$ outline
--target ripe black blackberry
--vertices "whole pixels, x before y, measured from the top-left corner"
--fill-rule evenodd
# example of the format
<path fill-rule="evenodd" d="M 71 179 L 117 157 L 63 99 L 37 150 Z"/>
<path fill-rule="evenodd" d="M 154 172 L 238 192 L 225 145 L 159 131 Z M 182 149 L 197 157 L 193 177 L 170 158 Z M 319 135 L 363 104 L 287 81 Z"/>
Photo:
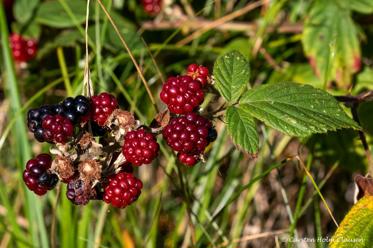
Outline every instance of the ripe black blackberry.
<path fill-rule="evenodd" d="M 50 155 L 46 154 L 41 154 L 27 162 L 26 167 L 23 173 L 23 179 L 27 187 L 32 191 L 38 195 L 43 195 L 49 190 L 55 187 L 58 181 L 57 175 L 53 174 L 48 171 L 51 165 L 52 160 Z"/>
<path fill-rule="evenodd" d="M 143 185 L 141 181 L 129 173 L 124 172 L 120 172 L 120 173 L 113 175 L 108 178 L 108 185 L 105 187 L 103 199 L 106 203 L 110 204 L 115 207 L 119 208 L 123 208 L 137 200 L 140 194 L 141 194 L 141 190 Z"/>
<path fill-rule="evenodd" d="M 171 113 L 180 114 L 186 114 L 191 112 L 198 106 L 203 102 L 204 98 L 204 92 L 203 94 L 201 83 L 189 76 L 178 76 L 168 78 L 167 82 L 163 86 L 160 95 L 161 100 L 167 105 Z"/>
<path fill-rule="evenodd" d="M 154 158 L 156 158 L 158 154 L 159 146 L 153 134 L 148 132 L 143 129 L 131 131 L 125 135 L 124 140 L 124 144 L 122 148 L 122 151 L 127 161 L 134 165 L 139 166 L 143 164 L 150 164 Z"/>
<path fill-rule="evenodd" d="M 70 97 L 66 98 L 60 105 L 61 105 L 63 109 L 61 114 L 68 118 L 71 122 L 75 124 L 88 119 L 90 111 L 90 101 L 85 97 L 81 95 L 78 95 L 78 96 L 74 98 Z"/>
<path fill-rule="evenodd" d="M 212 123 L 208 120 L 201 116 L 195 113 L 190 113 L 184 116 L 173 118 L 169 123 L 163 130 L 163 135 L 168 145 L 175 151 L 183 153 L 196 155 L 201 154 L 209 143 L 208 137 L 209 129 L 212 128 Z"/>

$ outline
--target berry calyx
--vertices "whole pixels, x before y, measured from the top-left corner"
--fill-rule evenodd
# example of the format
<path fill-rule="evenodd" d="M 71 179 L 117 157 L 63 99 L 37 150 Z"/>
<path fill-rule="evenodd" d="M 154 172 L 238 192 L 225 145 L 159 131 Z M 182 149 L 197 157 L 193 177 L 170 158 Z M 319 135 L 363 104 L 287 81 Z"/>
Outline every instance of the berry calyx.
<path fill-rule="evenodd" d="M 92 96 L 91 101 L 92 99 L 92 113 L 93 121 L 94 121 L 100 126 L 104 126 L 106 121 L 113 111 L 117 108 L 118 108 L 118 104 L 116 98 L 112 95 L 108 93 L 104 92 L 96 96 Z"/>
<path fill-rule="evenodd" d="M 178 153 L 177 157 L 180 162 L 185 165 L 189 166 L 193 166 L 200 160 L 199 155 L 194 155 L 183 153 Z"/>
<path fill-rule="evenodd" d="M 201 83 L 197 80 L 193 80 L 191 76 L 178 76 L 168 78 L 167 82 L 163 86 L 160 95 L 161 100 L 166 104 L 171 112 L 177 114 L 185 114 L 191 112 L 204 101 L 204 94 L 201 87 Z"/>
<path fill-rule="evenodd" d="M 187 75 L 192 77 L 195 80 L 199 81 L 202 85 L 203 86 L 208 82 L 209 76 L 209 71 L 207 67 L 200 65 L 194 64 L 190 64 L 187 68 Z"/>
<path fill-rule="evenodd" d="M 212 123 L 208 120 L 201 116 L 195 113 L 190 113 L 184 116 L 173 118 L 169 123 L 163 130 L 163 135 L 168 145 L 175 151 L 192 155 L 198 155 L 203 153 L 205 148 L 209 143 L 208 137 L 209 129 L 212 128 Z"/>
<path fill-rule="evenodd" d="M 122 151 L 127 161 L 134 165 L 139 166 L 143 164 L 149 164 L 156 158 L 158 154 L 159 146 L 153 134 L 148 132 L 143 129 L 136 130 L 127 132 L 124 138 L 124 144 L 122 148 Z"/>
<path fill-rule="evenodd" d="M 158 14 L 161 10 L 162 4 L 162 0 L 142 0 L 141 2 L 145 12 L 150 15 L 154 15 Z"/>
<path fill-rule="evenodd" d="M 51 156 L 47 154 L 40 154 L 35 158 L 31 159 L 27 162 L 26 167 L 23 173 L 23 179 L 27 187 L 32 191 L 38 195 L 43 195 L 49 190 L 53 189 L 57 183 L 58 179 L 57 175 L 53 174 L 48 171 L 51 166 L 52 160 Z"/>
<path fill-rule="evenodd" d="M 52 143 L 60 143 L 64 144 L 65 143 L 72 137 L 74 129 L 73 125 L 71 121 L 65 117 L 61 115 L 48 115 L 43 118 L 42 123 L 42 124 L 44 139 L 45 140 Z"/>
<path fill-rule="evenodd" d="M 35 57 L 37 52 L 37 44 L 36 40 L 32 39 L 27 39 L 18 34 L 14 33 L 10 35 L 10 44 L 12 51 L 13 56 L 15 61 L 18 62 L 27 62 Z"/>
<path fill-rule="evenodd" d="M 113 175 L 108 178 L 109 181 L 106 187 L 105 186 L 103 199 L 106 203 L 110 204 L 115 207 L 119 208 L 123 208 L 129 205 L 138 199 L 139 195 L 141 194 L 141 190 L 143 185 L 141 181 L 129 173 L 124 172 L 120 172 L 119 174 Z"/>

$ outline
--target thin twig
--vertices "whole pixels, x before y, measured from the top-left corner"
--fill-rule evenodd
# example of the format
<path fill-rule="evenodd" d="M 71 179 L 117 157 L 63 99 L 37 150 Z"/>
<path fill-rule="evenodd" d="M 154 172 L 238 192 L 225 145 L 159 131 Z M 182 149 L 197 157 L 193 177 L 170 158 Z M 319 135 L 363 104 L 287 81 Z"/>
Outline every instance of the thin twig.
<path fill-rule="evenodd" d="M 258 7 L 262 5 L 264 3 L 261 1 L 255 1 L 257 2 L 250 3 L 248 4 L 244 7 L 212 22 L 208 25 L 204 26 L 190 35 L 178 42 L 177 45 L 182 46 L 187 44 L 200 36 L 206 32 L 210 30 L 234 19 L 245 14 Z"/>
<path fill-rule="evenodd" d="M 299 163 L 311 181 L 315 189 L 318 193 L 326 209 L 336 226 L 339 227 L 338 223 L 334 217 L 333 213 L 332 212 L 325 199 L 321 193 L 319 188 L 316 183 L 313 177 L 299 156 L 297 156 L 299 155 L 295 156 L 295 159 L 299 161 Z"/>
<path fill-rule="evenodd" d="M 124 38 L 121 34 L 117 26 L 112 18 L 103 4 L 101 0 L 97 0 L 101 7 L 104 12 L 112 25 L 120 40 L 122 44 L 128 53 L 142 81 L 154 108 L 159 112 L 154 98 L 146 80 L 143 74 L 141 69 L 133 55 L 127 43 Z"/>
<path fill-rule="evenodd" d="M 86 12 L 85 25 L 85 59 L 84 74 L 84 78 L 83 95 L 87 95 L 90 97 L 91 97 L 93 93 L 93 89 L 92 84 L 90 77 L 89 60 L 88 40 L 89 36 L 88 37 L 89 12 L 90 0 L 87 0 Z"/>
<path fill-rule="evenodd" d="M 360 94 L 356 96 L 347 95 L 345 96 L 337 96 L 335 97 L 337 101 L 343 102 L 346 106 L 350 108 L 354 121 L 356 121 L 360 126 L 360 120 L 358 114 L 358 108 L 360 104 L 364 102 L 373 101 L 373 91 L 371 90 L 372 91 L 367 91 Z M 373 176 L 373 161 L 371 153 L 369 146 L 367 142 L 366 136 L 363 130 L 358 130 L 359 137 L 363 146 L 366 156 L 368 163 L 368 173 Z"/>

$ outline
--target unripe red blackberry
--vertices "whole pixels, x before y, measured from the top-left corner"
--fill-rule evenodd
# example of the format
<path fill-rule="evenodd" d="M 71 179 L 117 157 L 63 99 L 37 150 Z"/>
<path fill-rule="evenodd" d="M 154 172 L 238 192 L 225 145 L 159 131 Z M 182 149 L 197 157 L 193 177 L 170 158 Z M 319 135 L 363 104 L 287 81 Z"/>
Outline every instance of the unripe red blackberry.
<path fill-rule="evenodd" d="M 122 151 L 127 161 L 134 165 L 139 166 L 143 164 L 150 164 L 154 158 L 156 158 L 158 154 L 159 146 L 153 134 L 148 132 L 143 129 L 136 130 L 127 132 L 124 138 L 124 144 L 122 148 Z"/>
<path fill-rule="evenodd" d="M 13 56 L 15 61 L 18 62 L 27 62 L 32 59 L 36 56 L 37 48 L 37 44 L 36 40 L 23 38 L 21 35 L 17 34 L 11 34 L 10 39 L 10 44 L 12 51 Z"/>
<path fill-rule="evenodd" d="M 65 143 L 72 137 L 74 129 L 73 125 L 70 120 L 65 117 L 61 115 L 48 115 L 43 118 L 42 122 L 42 126 L 44 133 L 44 139 L 49 142 L 54 143 L 60 143 L 64 144 Z"/>
<path fill-rule="evenodd" d="M 192 155 L 184 153 L 178 153 L 177 157 L 180 162 L 185 165 L 189 166 L 193 166 L 200 160 L 199 155 Z"/>
<path fill-rule="evenodd" d="M 160 95 L 161 100 L 166 104 L 171 112 L 177 114 L 184 114 L 189 113 L 203 102 L 204 98 L 204 94 L 201 88 L 201 82 L 194 80 L 189 76 L 178 76 L 168 78 L 167 82 L 163 86 Z"/>
<path fill-rule="evenodd" d="M 58 181 L 58 177 L 54 174 L 48 172 L 52 162 L 51 156 L 47 154 L 40 154 L 36 158 L 32 159 L 27 162 L 26 167 L 23 173 L 23 179 L 27 187 L 38 195 L 43 195 L 49 190 L 55 187 Z"/>
<path fill-rule="evenodd" d="M 141 192 L 142 186 L 142 182 L 131 174 L 124 172 L 120 172 L 119 174 L 113 175 L 108 178 L 109 181 L 107 186 L 105 187 L 103 199 L 106 203 L 110 204 L 118 208 L 123 208 L 137 200 Z"/>
<path fill-rule="evenodd" d="M 198 80 L 202 85 L 203 87 L 208 81 L 209 75 L 209 71 L 207 67 L 200 65 L 194 64 L 190 64 L 187 68 L 187 75 L 192 77 L 194 80 Z"/>
<path fill-rule="evenodd" d="M 163 130 L 163 135 L 168 145 L 175 151 L 183 153 L 197 155 L 203 153 L 205 149 L 209 142 L 208 138 L 209 130 L 212 126 L 211 122 L 203 117 L 195 113 L 190 113 L 184 116 L 173 118 L 169 123 Z"/>
<path fill-rule="evenodd" d="M 92 99 L 92 113 L 93 121 L 94 121 L 100 126 L 104 126 L 106 121 L 113 111 L 117 108 L 118 108 L 118 104 L 116 98 L 112 95 L 108 93 L 104 92 L 96 96 L 92 96 L 91 101 Z"/>
<path fill-rule="evenodd" d="M 141 2 L 145 12 L 150 15 L 154 15 L 158 14 L 161 10 L 162 4 L 162 0 L 141 0 Z"/>

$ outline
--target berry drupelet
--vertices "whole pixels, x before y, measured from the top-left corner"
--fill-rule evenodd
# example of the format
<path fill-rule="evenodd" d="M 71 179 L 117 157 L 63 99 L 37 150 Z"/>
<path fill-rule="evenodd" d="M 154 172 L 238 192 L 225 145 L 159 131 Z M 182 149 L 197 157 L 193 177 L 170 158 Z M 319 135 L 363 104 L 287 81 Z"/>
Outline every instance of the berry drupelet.
<path fill-rule="evenodd" d="M 23 179 L 27 187 L 32 191 L 38 195 L 43 195 L 49 190 L 53 189 L 57 183 L 58 179 L 57 175 L 49 172 L 48 169 L 50 168 L 52 161 L 51 156 L 47 154 L 40 154 L 35 158 L 28 161 L 26 165 L 26 168 L 23 173 Z"/>
<path fill-rule="evenodd" d="M 65 117 L 61 115 L 48 115 L 43 118 L 42 122 L 42 126 L 44 134 L 44 137 L 45 141 L 53 143 L 60 143 L 64 144 L 65 143 L 72 137 L 74 132 L 74 128 L 72 122 L 68 119 Z"/>
<path fill-rule="evenodd" d="M 106 121 L 113 111 L 118 108 L 118 103 L 115 97 L 108 93 L 104 92 L 96 96 L 92 96 L 91 100 L 92 102 L 92 115 L 93 121 L 97 123 L 100 126 L 104 126 Z"/>
<path fill-rule="evenodd" d="M 143 164 L 150 164 L 154 158 L 156 158 L 158 154 L 159 146 L 153 134 L 148 132 L 143 129 L 131 131 L 125 134 L 124 140 L 124 144 L 122 148 L 122 151 L 127 161 L 134 165 L 139 166 Z"/>
<path fill-rule="evenodd" d="M 31 60 L 36 56 L 37 50 L 37 44 L 36 40 L 32 39 L 27 39 L 18 34 L 11 34 L 10 39 L 10 44 L 12 51 L 13 56 L 15 61 L 18 62 L 27 62 Z"/>
<path fill-rule="evenodd" d="M 184 116 L 173 118 L 169 123 L 163 130 L 163 135 L 168 145 L 175 151 L 188 154 L 192 154 L 197 155 L 202 154 L 209 142 L 208 137 L 209 129 L 212 128 L 212 123 L 208 120 L 201 116 L 195 113 L 190 113 Z"/>
<path fill-rule="evenodd" d="M 120 172 L 119 174 L 113 175 L 108 178 L 109 181 L 107 186 L 105 187 L 104 192 L 103 200 L 107 203 L 112 205 L 118 208 L 123 208 L 137 200 L 140 194 L 141 194 L 141 190 L 143 185 L 141 181 L 129 173 L 124 172 Z"/>
<path fill-rule="evenodd" d="M 178 153 L 177 157 L 180 162 L 185 165 L 189 166 L 193 166 L 200 160 L 200 156 L 198 155 L 183 153 Z"/>
<path fill-rule="evenodd" d="M 209 71 L 207 67 L 200 65 L 194 64 L 190 64 L 187 68 L 187 75 L 192 77 L 195 80 L 199 81 L 202 85 L 203 86 L 207 84 L 209 76 Z"/>
<path fill-rule="evenodd" d="M 201 83 L 189 76 L 179 76 L 168 78 L 167 82 L 163 86 L 160 95 L 161 100 L 167 105 L 171 113 L 180 114 L 185 114 L 191 112 L 204 101 L 204 94 L 201 87 Z"/>
<path fill-rule="evenodd" d="M 158 14 L 161 10 L 162 4 L 162 0 L 141 0 L 141 2 L 145 12 L 149 15 L 154 15 Z"/>

